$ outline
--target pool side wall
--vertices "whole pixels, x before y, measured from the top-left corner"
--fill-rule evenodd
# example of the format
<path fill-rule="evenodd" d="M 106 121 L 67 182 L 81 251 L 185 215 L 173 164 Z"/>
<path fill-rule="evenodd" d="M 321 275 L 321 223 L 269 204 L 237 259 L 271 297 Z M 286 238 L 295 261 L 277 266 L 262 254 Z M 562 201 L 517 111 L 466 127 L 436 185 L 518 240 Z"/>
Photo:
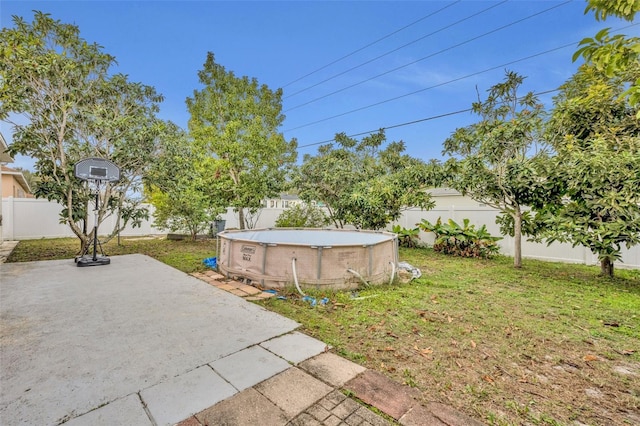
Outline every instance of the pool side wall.
<path fill-rule="evenodd" d="M 296 276 L 301 287 L 307 288 L 354 289 L 364 284 L 363 279 L 369 284 L 380 284 L 389 282 L 397 262 L 397 237 L 393 234 L 385 232 L 382 239 L 377 243 L 323 246 L 286 243 L 268 243 L 241 239 L 237 233 L 230 238 L 223 233 L 219 234 L 218 268 L 221 273 L 230 278 L 247 280 L 262 287 L 278 289 L 294 285 Z M 359 232 L 375 232 L 373 231 L 342 231 L 353 233 L 356 239 Z M 295 230 L 295 232 L 313 232 L 319 230 Z"/>

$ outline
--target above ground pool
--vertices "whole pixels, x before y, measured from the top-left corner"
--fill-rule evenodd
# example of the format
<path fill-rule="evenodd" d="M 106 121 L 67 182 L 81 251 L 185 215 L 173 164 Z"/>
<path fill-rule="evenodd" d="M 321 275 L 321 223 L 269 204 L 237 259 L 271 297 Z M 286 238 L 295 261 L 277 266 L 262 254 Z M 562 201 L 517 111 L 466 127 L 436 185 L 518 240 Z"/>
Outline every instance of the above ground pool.
<path fill-rule="evenodd" d="M 341 289 L 352 289 L 365 284 L 379 284 L 393 280 L 398 260 L 398 240 L 395 234 L 387 232 L 329 229 L 308 229 L 277 228 L 271 229 L 231 230 L 218 233 L 218 242 L 217 259 L 219 272 L 230 278 L 245 280 L 265 288 L 282 288 L 288 286 Z"/>

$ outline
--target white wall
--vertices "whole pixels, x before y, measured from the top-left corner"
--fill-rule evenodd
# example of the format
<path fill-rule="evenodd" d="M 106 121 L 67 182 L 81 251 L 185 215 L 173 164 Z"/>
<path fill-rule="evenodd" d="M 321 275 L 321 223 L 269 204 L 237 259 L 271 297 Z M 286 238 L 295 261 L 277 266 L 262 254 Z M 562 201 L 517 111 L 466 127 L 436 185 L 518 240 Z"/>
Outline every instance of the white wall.
<path fill-rule="evenodd" d="M 2 232 L 4 240 L 15 240 L 66 237 L 75 237 L 68 226 L 59 223 L 59 214 L 62 208 L 59 204 L 40 199 L 30 199 L 7 197 L 2 200 L 3 225 Z M 413 228 L 424 218 L 433 223 L 440 217 L 445 221 L 451 218 L 460 223 L 466 217 L 476 226 L 486 225 L 488 230 L 494 235 L 499 236 L 499 228 L 495 221 L 497 211 L 488 207 L 482 207 L 468 198 L 460 196 L 442 196 L 436 198 L 436 208 L 428 211 L 417 209 L 410 209 L 404 212 L 397 224 L 406 228 Z M 554 243 L 549 245 L 523 241 L 522 253 L 524 257 L 545 260 L 550 260 L 594 265 L 598 264 L 597 258 L 589 249 L 579 246 L 574 248 L 569 244 Z M 283 208 L 264 208 L 254 219 L 254 228 L 266 228 L 273 227 L 276 219 L 282 212 Z M 616 267 L 640 268 L 640 246 L 635 246 L 629 250 L 623 249 L 623 263 L 617 262 Z M 154 227 L 151 220 L 143 223 L 141 228 L 127 227 L 120 235 L 125 236 L 137 236 L 167 233 Z M 225 229 L 239 228 L 237 214 L 231 209 L 222 218 L 226 220 Z M 503 254 L 513 256 L 513 238 L 507 236 L 499 242 Z M 109 233 L 113 228 L 116 217 L 110 217 L 99 227 L 99 233 Z M 421 233 L 420 237 L 424 241 L 430 243 L 434 240 L 431 234 Z"/>

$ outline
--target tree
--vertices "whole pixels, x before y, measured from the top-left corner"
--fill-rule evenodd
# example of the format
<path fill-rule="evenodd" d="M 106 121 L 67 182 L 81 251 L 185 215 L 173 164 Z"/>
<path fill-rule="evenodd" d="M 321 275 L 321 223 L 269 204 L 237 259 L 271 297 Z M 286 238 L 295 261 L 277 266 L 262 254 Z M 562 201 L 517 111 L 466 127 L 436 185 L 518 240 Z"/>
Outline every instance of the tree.
<path fill-rule="evenodd" d="M 5 28 L 0 33 L 0 119 L 8 121 L 11 113 L 20 114 L 27 119 L 27 124 L 14 123 L 14 138 L 9 151 L 30 156 L 36 159 L 35 168 L 39 181 L 34 195 L 59 202 L 64 206 L 61 216 L 61 222 L 67 223 L 81 242 L 81 252 L 85 251 L 93 238 L 93 230 L 87 234 L 88 202 L 93 198 L 88 187 L 74 176 L 74 163 L 85 157 L 98 157 L 111 160 L 121 168 L 121 180 L 117 183 L 104 183 L 100 188 L 101 205 L 98 217 L 98 224 L 108 215 L 115 213 L 122 217 L 110 234 L 114 235 L 131 221 L 135 226 L 146 214 L 146 210 L 139 206 L 140 200 L 127 196 L 139 189 L 140 177 L 155 149 L 155 143 L 161 132 L 161 123 L 156 119 L 157 105 L 162 99 L 153 88 L 128 81 L 124 75 L 108 76 L 108 70 L 114 59 L 95 44 L 89 44 L 80 37 L 78 27 L 54 20 L 47 14 L 35 12 L 34 21 L 30 24 L 19 17 L 14 17 L 14 28 Z"/>
<path fill-rule="evenodd" d="M 554 98 L 554 110 L 547 126 L 547 137 L 557 153 L 548 169 L 549 180 L 553 182 L 553 193 L 544 203 L 533 206 L 536 211 L 534 225 L 543 231 L 537 236 L 551 242 L 556 240 L 585 246 L 598 255 L 601 265 L 601 275 L 614 276 L 614 261 L 619 259 L 622 244 L 628 248 L 640 242 L 640 143 L 640 124 L 626 98 L 621 95 L 625 89 L 625 78 L 610 78 L 596 66 L 586 64 L 581 66 L 576 74 L 562 86 L 559 95 Z"/>
<path fill-rule="evenodd" d="M 281 213 L 276 220 L 275 225 L 277 227 L 310 228 L 320 228 L 329 224 L 330 220 L 329 219 L 321 208 L 315 205 L 308 203 L 300 203 L 294 205 Z"/>
<path fill-rule="evenodd" d="M 610 15 L 612 15 L 631 21 L 633 20 L 635 15 L 640 9 L 640 0 L 587 0 L 588 5 L 585 10 L 585 13 L 592 11 L 594 12 L 597 20 L 604 20 Z"/>
<path fill-rule="evenodd" d="M 154 161 L 145 177 L 145 192 L 155 208 L 154 212 L 155 226 L 161 229 L 167 229 L 173 232 L 188 232 L 193 240 L 214 221 L 217 216 L 226 210 L 226 205 L 221 203 L 220 199 L 209 191 L 212 179 L 207 172 L 206 161 L 185 132 L 172 125 L 170 134 L 162 140 Z"/>
<path fill-rule="evenodd" d="M 14 169 L 22 173 L 28 185 L 32 192 L 34 191 L 38 183 L 38 178 L 34 173 L 27 169 L 21 167 L 17 167 Z"/>
<path fill-rule="evenodd" d="M 640 53 L 640 38 L 636 37 L 628 38 L 622 34 L 611 36 L 608 28 L 599 32 L 592 38 L 585 38 L 579 43 L 580 47 L 573 56 L 574 61 L 581 57 L 588 63 L 593 65 L 608 77 L 620 77 L 625 75 L 630 84 L 626 91 L 621 95 L 629 98 L 630 105 L 637 108 L 636 118 L 640 119 L 640 91 L 640 78 L 638 60 Z M 611 15 L 630 21 L 634 19 L 636 13 L 640 11 L 640 0 L 589 0 L 585 13 L 593 11 L 597 20 L 604 20 Z"/>
<path fill-rule="evenodd" d="M 487 99 L 483 101 L 479 100 L 472 105 L 473 112 L 482 118 L 479 122 L 463 128 L 459 128 L 445 141 L 443 154 L 448 154 L 452 156 L 446 164 L 449 185 L 477 201 L 498 209 L 504 216 L 508 216 L 513 225 L 514 247 L 514 267 L 518 268 L 522 267 L 521 250 L 523 207 L 532 201 L 529 186 L 534 169 L 532 165 L 533 159 L 539 152 L 538 147 L 544 111 L 531 91 L 523 97 L 519 97 L 517 91 L 524 81 L 523 77 L 514 72 L 506 71 L 504 82 L 495 85 L 489 89 Z"/>
<path fill-rule="evenodd" d="M 295 175 L 292 185 L 299 190 L 300 197 L 307 202 L 321 202 L 326 206 L 330 218 L 336 227 L 341 228 L 348 224 L 365 229 L 381 229 L 398 218 L 403 210 L 408 207 L 433 208 L 433 203 L 426 189 L 433 186 L 431 180 L 435 167 L 404 154 L 405 147 L 403 142 L 392 142 L 384 149 L 380 148 L 387 139 L 382 130 L 359 141 L 348 137 L 343 133 L 337 134 L 335 139 L 337 147 L 332 144 L 320 146 L 317 156 L 305 155 L 303 163 Z"/>
<path fill-rule="evenodd" d="M 229 177 L 213 183 L 212 192 L 223 199 L 239 213 L 240 229 L 246 228 L 245 209 L 254 212 L 260 208 L 264 199 L 278 194 L 284 185 L 287 172 L 296 160 L 296 140 L 287 142 L 277 130 L 284 120 L 281 103 L 282 90 L 271 91 L 266 85 L 259 85 L 257 80 L 246 77 L 236 77 L 234 73 L 215 63 L 213 52 L 209 52 L 203 68 L 198 74 L 200 82 L 205 86 L 202 90 L 194 91 L 193 97 L 187 99 L 187 105 L 190 113 L 189 130 L 197 145 L 210 156 L 209 173 L 217 177 Z"/>

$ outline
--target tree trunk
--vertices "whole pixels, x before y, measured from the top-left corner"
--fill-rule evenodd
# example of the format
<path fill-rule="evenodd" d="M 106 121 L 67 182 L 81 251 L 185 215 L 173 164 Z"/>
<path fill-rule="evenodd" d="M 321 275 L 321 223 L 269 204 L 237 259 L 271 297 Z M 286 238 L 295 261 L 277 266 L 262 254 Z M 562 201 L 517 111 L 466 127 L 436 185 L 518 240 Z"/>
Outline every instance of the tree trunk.
<path fill-rule="evenodd" d="M 89 233 L 88 235 L 84 235 L 81 237 L 79 237 L 80 241 L 80 255 L 82 255 L 87 254 L 92 241 L 93 241 L 93 236 L 92 238 L 93 233 Z"/>
<path fill-rule="evenodd" d="M 601 262 L 601 274 L 602 276 L 613 277 L 614 273 L 614 266 L 613 261 L 612 263 L 610 259 L 602 259 Z"/>
<path fill-rule="evenodd" d="M 238 212 L 239 216 L 239 227 L 242 231 L 243 230 L 245 229 L 245 219 L 244 210 L 243 208 L 239 208 Z"/>
<path fill-rule="evenodd" d="M 520 210 L 519 205 L 515 211 L 513 218 L 514 218 L 514 268 L 522 268 L 522 252 L 521 248 L 522 230 L 522 213 Z"/>

